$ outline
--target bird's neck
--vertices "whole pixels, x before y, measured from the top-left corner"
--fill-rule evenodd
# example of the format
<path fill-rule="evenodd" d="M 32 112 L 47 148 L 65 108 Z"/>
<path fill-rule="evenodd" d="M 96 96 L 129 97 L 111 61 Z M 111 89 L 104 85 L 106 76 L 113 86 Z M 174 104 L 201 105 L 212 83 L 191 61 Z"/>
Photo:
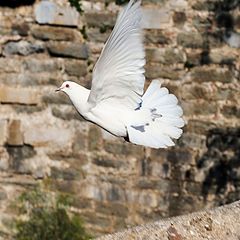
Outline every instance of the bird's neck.
<path fill-rule="evenodd" d="M 79 85 L 74 89 L 74 90 L 70 96 L 69 94 L 70 99 L 77 110 L 84 118 L 86 113 L 87 113 L 89 109 L 89 105 L 88 100 L 87 102 L 90 92 L 90 90 L 86 89 L 86 88 Z"/>

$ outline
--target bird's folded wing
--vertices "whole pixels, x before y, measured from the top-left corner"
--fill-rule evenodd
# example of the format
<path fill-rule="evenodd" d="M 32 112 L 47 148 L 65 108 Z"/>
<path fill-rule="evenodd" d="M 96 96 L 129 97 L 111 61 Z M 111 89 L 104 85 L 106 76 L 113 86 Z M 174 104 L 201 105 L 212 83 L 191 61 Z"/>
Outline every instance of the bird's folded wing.
<path fill-rule="evenodd" d="M 91 90 L 88 101 L 93 107 L 102 101 L 108 99 L 111 101 L 117 101 L 121 104 L 123 104 L 127 107 L 132 108 L 136 108 L 140 102 L 145 80 L 144 74 L 145 56 L 141 28 L 140 24 L 141 18 L 141 0 L 130 0 L 129 4 L 127 5 L 119 15 L 115 26 L 110 36 L 105 45 L 93 71 L 93 77 Z"/>

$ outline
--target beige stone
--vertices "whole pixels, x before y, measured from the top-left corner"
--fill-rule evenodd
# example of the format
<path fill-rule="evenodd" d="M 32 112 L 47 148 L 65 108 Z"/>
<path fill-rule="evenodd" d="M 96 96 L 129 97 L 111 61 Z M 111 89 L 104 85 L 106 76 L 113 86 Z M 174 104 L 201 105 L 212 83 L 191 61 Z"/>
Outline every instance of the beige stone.
<path fill-rule="evenodd" d="M 60 149 L 65 147 L 71 144 L 72 136 L 72 134 L 70 130 L 61 128 L 60 127 L 50 126 L 46 126 L 43 124 L 36 124 L 32 123 L 24 132 L 24 143 L 32 145 L 36 147 L 45 146 L 53 147 L 54 146 L 60 148 Z"/>
<path fill-rule="evenodd" d="M 170 24 L 171 16 L 169 11 L 156 9 L 152 8 L 145 8 L 144 10 L 143 8 L 142 26 L 143 28 L 148 29 L 162 29 L 166 27 L 166 24 Z"/>
<path fill-rule="evenodd" d="M 23 145 L 23 135 L 21 129 L 21 121 L 19 120 L 11 120 L 9 124 L 8 139 L 7 141 L 9 145 L 17 146 L 22 145 Z"/>
<path fill-rule="evenodd" d="M 13 103 L 24 104 L 35 105 L 39 103 L 39 99 L 38 94 L 37 92 L 31 89 L 23 88 L 16 88 L 5 86 L 1 85 L 3 86 L 0 86 L 0 102 L 5 103 Z"/>
<path fill-rule="evenodd" d="M 3 119 L 0 119 L 0 146 L 4 145 L 6 141 L 7 137 L 7 120 Z"/>

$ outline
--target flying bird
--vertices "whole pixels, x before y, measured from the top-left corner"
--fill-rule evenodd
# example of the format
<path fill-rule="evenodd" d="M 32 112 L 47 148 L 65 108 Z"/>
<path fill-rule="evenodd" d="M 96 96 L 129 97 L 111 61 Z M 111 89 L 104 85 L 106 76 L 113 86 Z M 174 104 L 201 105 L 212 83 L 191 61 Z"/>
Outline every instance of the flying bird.
<path fill-rule="evenodd" d="M 72 103 L 80 115 L 87 120 L 98 125 L 115 136 L 121 137 L 130 142 L 136 144 L 154 148 L 164 148 L 175 145 L 173 139 L 177 139 L 181 136 L 184 123 L 182 116 L 183 112 L 176 97 L 172 94 L 170 94 L 167 88 L 161 86 L 160 80 L 153 80 L 144 94 L 145 75 L 144 77 L 145 54 L 143 42 L 143 35 L 141 27 L 141 0 L 131 0 L 119 14 L 114 28 L 103 48 L 100 56 L 93 70 L 92 83 L 91 90 L 71 81 L 66 81 L 55 91 L 62 91 L 68 95 Z"/>

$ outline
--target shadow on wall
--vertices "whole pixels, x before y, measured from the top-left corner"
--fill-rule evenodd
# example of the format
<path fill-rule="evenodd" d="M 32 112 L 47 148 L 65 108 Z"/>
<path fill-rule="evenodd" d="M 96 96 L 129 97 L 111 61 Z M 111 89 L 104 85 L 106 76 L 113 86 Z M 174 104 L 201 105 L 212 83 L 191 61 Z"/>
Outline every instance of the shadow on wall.
<path fill-rule="evenodd" d="M 202 184 L 202 193 L 205 199 L 206 200 L 209 195 L 214 194 L 219 205 L 230 203 L 240 199 L 240 128 L 229 128 L 227 129 L 213 129 L 208 132 L 207 141 L 207 146 L 208 150 L 198 161 L 198 167 L 200 171 L 204 171 L 205 178 Z"/>
<path fill-rule="evenodd" d="M 0 6 L 3 7 L 8 7 L 13 8 L 25 5 L 30 5 L 34 4 L 35 0 L 0 0 Z"/>
<path fill-rule="evenodd" d="M 240 20 L 233 16 L 233 11 L 240 8 L 240 4 L 239 0 L 220 0 L 215 2 L 211 1 L 206 1 L 201 2 L 195 6 L 195 10 L 209 10 L 209 15 L 207 19 L 201 19 L 201 16 L 197 20 L 203 27 L 200 31 L 203 39 L 202 50 L 203 48 L 200 58 L 199 63 L 195 64 L 197 65 L 199 64 L 203 65 L 212 63 L 212 60 L 210 56 L 211 48 L 212 45 L 219 45 L 224 43 L 229 45 L 231 47 L 236 48 L 240 48 L 240 34 L 236 32 L 236 23 Z M 233 59 L 223 59 L 221 64 L 229 65 L 233 65 Z M 194 67 L 195 65 L 187 62 L 185 67 Z"/>

